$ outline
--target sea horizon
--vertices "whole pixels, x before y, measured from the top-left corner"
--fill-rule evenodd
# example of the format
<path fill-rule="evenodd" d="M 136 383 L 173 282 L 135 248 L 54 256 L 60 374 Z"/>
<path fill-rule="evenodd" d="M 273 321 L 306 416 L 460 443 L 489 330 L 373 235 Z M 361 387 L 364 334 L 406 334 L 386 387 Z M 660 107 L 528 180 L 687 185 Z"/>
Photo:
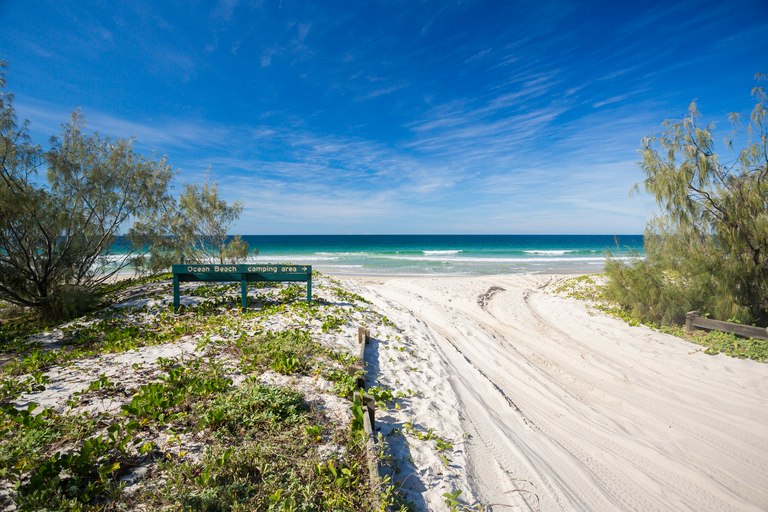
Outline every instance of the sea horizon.
<path fill-rule="evenodd" d="M 245 263 L 269 263 L 288 262 L 312 265 L 315 270 L 333 275 L 457 276 L 546 273 L 569 274 L 602 273 L 606 254 L 610 250 L 614 257 L 626 260 L 645 256 L 642 235 L 372 235 L 350 235 L 241 235 L 251 249 L 259 249 L 258 255 L 248 257 Z M 118 258 L 120 251 L 115 251 Z"/>

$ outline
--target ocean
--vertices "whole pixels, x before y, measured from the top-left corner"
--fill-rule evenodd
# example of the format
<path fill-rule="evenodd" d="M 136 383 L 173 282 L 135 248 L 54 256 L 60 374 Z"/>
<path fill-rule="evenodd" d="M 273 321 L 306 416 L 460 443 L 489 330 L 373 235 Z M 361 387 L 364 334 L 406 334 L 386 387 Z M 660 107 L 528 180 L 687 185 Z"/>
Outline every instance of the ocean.
<path fill-rule="evenodd" d="M 635 250 L 640 257 L 644 256 L 642 235 L 498 235 L 298 235 L 274 236 L 249 235 L 243 237 L 250 247 L 259 249 L 258 256 L 248 258 L 249 263 L 285 262 L 311 264 L 313 268 L 322 272 L 340 275 L 352 274 L 417 276 L 478 275 L 520 273 L 598 273 L 602 271 L 607 249 L 619 258 L 631 258 Z"/>
<path fill-rule="evenodd" d="M 642 235 L 309 235 L 243 235 L 243 239 L 252 247 L 259 250 L 258 255 L 249 257 L 246 263 L 280 263 L 287 262 L 313 265 L 314 270 L 339 275 L 464 276 L 498 274 L 537 273 L 577 274 L 602 272 L 607 250 L 622 260 L 644 255 Z M 121 237 L 116 244 L 109 259 L 121 260 L 122 246 L 127 240 Z"/>

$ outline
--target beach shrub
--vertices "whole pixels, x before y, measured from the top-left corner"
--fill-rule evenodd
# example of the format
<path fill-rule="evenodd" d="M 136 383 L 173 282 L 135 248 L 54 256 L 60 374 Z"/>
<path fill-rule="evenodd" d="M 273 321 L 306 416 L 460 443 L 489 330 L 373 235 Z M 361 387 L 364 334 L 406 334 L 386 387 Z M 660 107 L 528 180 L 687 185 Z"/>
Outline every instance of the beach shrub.
<path fill-rule="evenodd" d="M 41 311 L 44 319 L 51 321 L 61 321 L 82 316 L 93 308 L 97 302 L 97 298 L 94 292 L 86 287 L 75 285 L 66 285 L 56 289 L 46 297 L 42 299 L 42 304 Z"/>
<path fill-rule="evenodd" d="M 201 188 L 197 183 L 186 184 L 177 204 L 174 200 L 163 210 L 134 224 L 128 235 L 135 247 L 149 247 L 148 252 L 133 259 L 132 264 L 137 270 L 155 273 L 168 269 L 172 264 L 183 263 L 204 263 L 217 262 L 221 264 L 232 264 L 244 261 L 249 254 L 259 254 L 257 249 L 251 250 L 246 242 L 238 235 L 232 236 L 228 234 L 231 226 L 239 217 L 244 207 L 240 199 L 229 206 L 219 195 L 217 184 L 206 182 Z"/>
<path fill-rule="evenodd" d="M 604 292 L 605 298 L 618 303 L 635 317 L 643 321 L 669 323 L 682 321 L 686 312 L 694 309 L 715 319 L 768 326 L 768 157 L 768 99 L 762 87 L 752 90 L 758 101 L 752 113 L 745 133 L 739 132 L 741 117 L 733 113 L 734 132 L 725 140 L 730 148 L 736 137 L 746 136 L 746 146 L 738 153 L 735 163 L 722 163 L 714 150 L 713 125 L 699 126 L 699 115 L 694 102 L 682 121 L 665 121 L 666 132 L 643 139 L 640 166 L 647 176 L 643 183 L 645 190 L 654 197 L 663 212 L 648 224 L 644 236 L 646 258 L 625 263 L 609 254 L 605 268 L 610 280 Z"/>
<path fill-rule="evenodd" d="M 54 311 L 65 310 L 51 295 L 64 293 L 64 287 L 73 286 L 92 290 L 128 265 L 128 259 L 114 258 L 116 249 L 130 257 L 136 249 L 115 247 L 119 232 L 131 219 L 143 216 L 162 208 L 169 200 L 168 185 L 174 173 L 164 160 L 141 156 L 133 150 L 133 140 L 103 138 L 97 133 L 85 135 L 86 120 L 76 110 L 60 135 L 50 139 L 51 148 L 46 152 L 33 143 L 27 132 L 28 122 L 17 125 L 12 95 L 5 92 L 4 61 L 0 65 L 0 299 L 22 306 L 41 307 L 55 303 Z M 38 182 L 37 171 L 44 163 L 46 167 L 47 187 Z"/>
<path fill-rule="evenodd" d="M 68 124 L 63 125 L 61 135 L 52 137 L 48 152 L 33 143 L 27 132 L 28 123 L 17 124 L 12 95 L 5 92 L 5 61 L 0 61 L 0 299 L 20 306 L 42 308 L 45 317 L 62 320 L 83 314 L 94 302 L 88 294 L 100 294 L 111 277 L 130 265 L 155 273 L 168 269 L 172 263 L 215 261 L 228 264 L 242 261 L 249 253 L 249 246 L 240 236 L 230 237 L 226 232 L 244 209 L 240 200 L 230 206 L 218 196 L 217 184 L 185 185 L 178 204 L 168 191 L 175 173 L 165 160 L 140 155 L 133 150 L 133 140 L 103 138 L 97 133 L 85 134 L 86 121 L 79 111 L 74 112 Z M 39 183 L 36 171 L 45 164 L 47 187 Z M 120 237 L 119 232 L 128 226 L 129 237 Z"/>

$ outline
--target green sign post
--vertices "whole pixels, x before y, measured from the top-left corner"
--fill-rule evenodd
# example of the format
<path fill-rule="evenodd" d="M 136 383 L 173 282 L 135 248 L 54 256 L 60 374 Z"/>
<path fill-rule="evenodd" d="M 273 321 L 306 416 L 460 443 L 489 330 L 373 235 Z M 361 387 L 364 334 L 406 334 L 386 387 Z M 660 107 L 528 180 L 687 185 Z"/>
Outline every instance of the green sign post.
<path fill-rule="evenodd" d="M 310 265 L 262 264 L 243 264 L 233 265 L 211 264 L 179 264 L 172 266 L 174 289 L 174 312 L 178 312 L 180 307 L 180 282 L 211 281 L 239 281 L 241 285 L 241 304 L 243 309 L 247 309 L 247 282 L 256 282 L 307 281 L 307 301 L 311 303 L 311 283 L 312 269 Z"/>

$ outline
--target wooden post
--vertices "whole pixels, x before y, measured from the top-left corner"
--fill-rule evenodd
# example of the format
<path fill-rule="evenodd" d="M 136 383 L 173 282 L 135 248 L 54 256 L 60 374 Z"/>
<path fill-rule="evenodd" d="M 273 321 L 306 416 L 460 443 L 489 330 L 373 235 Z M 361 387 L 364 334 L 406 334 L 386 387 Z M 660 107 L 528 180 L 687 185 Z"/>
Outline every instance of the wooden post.
<path fill-rule="evenodd" d="M 716 330 L 735 334 L 739 336 L 748 337 L 759 339 L 768 340 L 768 329 L 735 323 L 704 318 L 693 312 L 686 314 L 686 332 L 690 332 L 697 329 Z"/>
<path fill-rule="evenodd" d="M 381 494 L 381 479 L 379 471 L 377 451 L 375 442 L 376 438 L 374 433 L 375 425 L 375 403 L 372 397 L 364 394 L 361 395 L 356 392 L 353 398 L 356 400 L 360 399 L 364 405 L 363 412 L 363 428 L 366 435 L 366 444 L 367 458 L 369 469 L 369 475 L 371 486 L 375 497 Z M 375 498 L 377 510 L 380 504 L 377 498 Z"/>
<path fill-rule="evenodd" d="M 370 341 L 370 331 L 360 326 L 358 328 L 358 342 L 360 346 L 358 356 L 361 364 L 352 365 L 348 366 L 347 371 L 350 376 L 354 376 L 357 372 L 364 371 L 365 367 L 365 345 Z M 363 375 L 356 380 L 356 387 L 365 390 L 366 383 L 365 382 L 365 376 Z M 367 343 L 362 343 L 364 339 Z"/>
<path fill-rule="evenodd" d="M 311 302 L 312 298 L 312 275 L 310 271 L 307 276 L 307 302 Z"/>
<path fill-rule="evenodd" d="M 369 418 L 368 419 L 371 430 L 375 429 L 375 418 L 376 404 L 375 399 L 371 396 L 362 393 L 362 401 Z"/>
<path fill-rule="evenodd" d="M 366 337 L 368 330 L 362 327 L 358 327 L 358 333 L 359 353 L 358 357 L 360 361 L 361 368 L 364 369 L 365 367 L 365 353 L 366 343 L 363 343 L 363 340 L 367 339 Z M 358 380 L 358 387 L 365 389 L 365 380 L 364 376 Z"/>
<path fill-rule="evenodd" d="M 364 363 L 365 357 L 365 344 L 361 343 L 359 347 L 359 358 L 361 362 L 362 365 L 365 366 L 365 361 Z"/>
<path fill-rule="evenodd" d="M 353 400 L 360 400 L 364 408 L 364 412 L 367 416 L 367 418 L 364 422 L 364 428 L 367 426 L 372 432 L 375 427 L 375 416 L 376 404 L 374 398 L 366 394 L 356 391 L 353 395 Z"/>
<path fill-rule="evenodd" d="M 359 372 L 363 372 L 364 370 L 362 365 L 350 365 L 347 369 L 348 374 L 351 376 L 355 376 Z M 365 376 L 363 375 L 358 377 L 357 378 L 356 383 L 356 387 L 365 390 Z"/>
<path fill-rule="evenodd" d="M 697 328 L 693 325 L 695 318 L 699 317 L 698 311 L 691 311 L 686 314 L 685 333 L 692 333 Z"/>
<path fill-rule="evenodd" d="M 247 282 L 246 277 L 243 273 L 241 276 L 241 306 L 244 312 L 246 310 L 248 305 L 247 302 Z"/>
<path fill-rule="evenodd" d="M 370 425 L 368 419 L 369 414 L 368 409 L 364 409 L 364 427 L 366 434 L 366 449 L 368 457 L 369 474 L 370 482 L 377 508 L 381 506 L 377 497 L 381 495 L 381 479 L 379 471 L 378 456 L 375 441 L 376 438 L 374 434 L 372 425 L 373 421 L 372 416 Z"/>
<path fill-rule="evenodd" d="M 174 301 L 174 314 L 178 313 L 180 308 L 180 289 L 179 276 L 175 273 L 173 277 Z"/>

